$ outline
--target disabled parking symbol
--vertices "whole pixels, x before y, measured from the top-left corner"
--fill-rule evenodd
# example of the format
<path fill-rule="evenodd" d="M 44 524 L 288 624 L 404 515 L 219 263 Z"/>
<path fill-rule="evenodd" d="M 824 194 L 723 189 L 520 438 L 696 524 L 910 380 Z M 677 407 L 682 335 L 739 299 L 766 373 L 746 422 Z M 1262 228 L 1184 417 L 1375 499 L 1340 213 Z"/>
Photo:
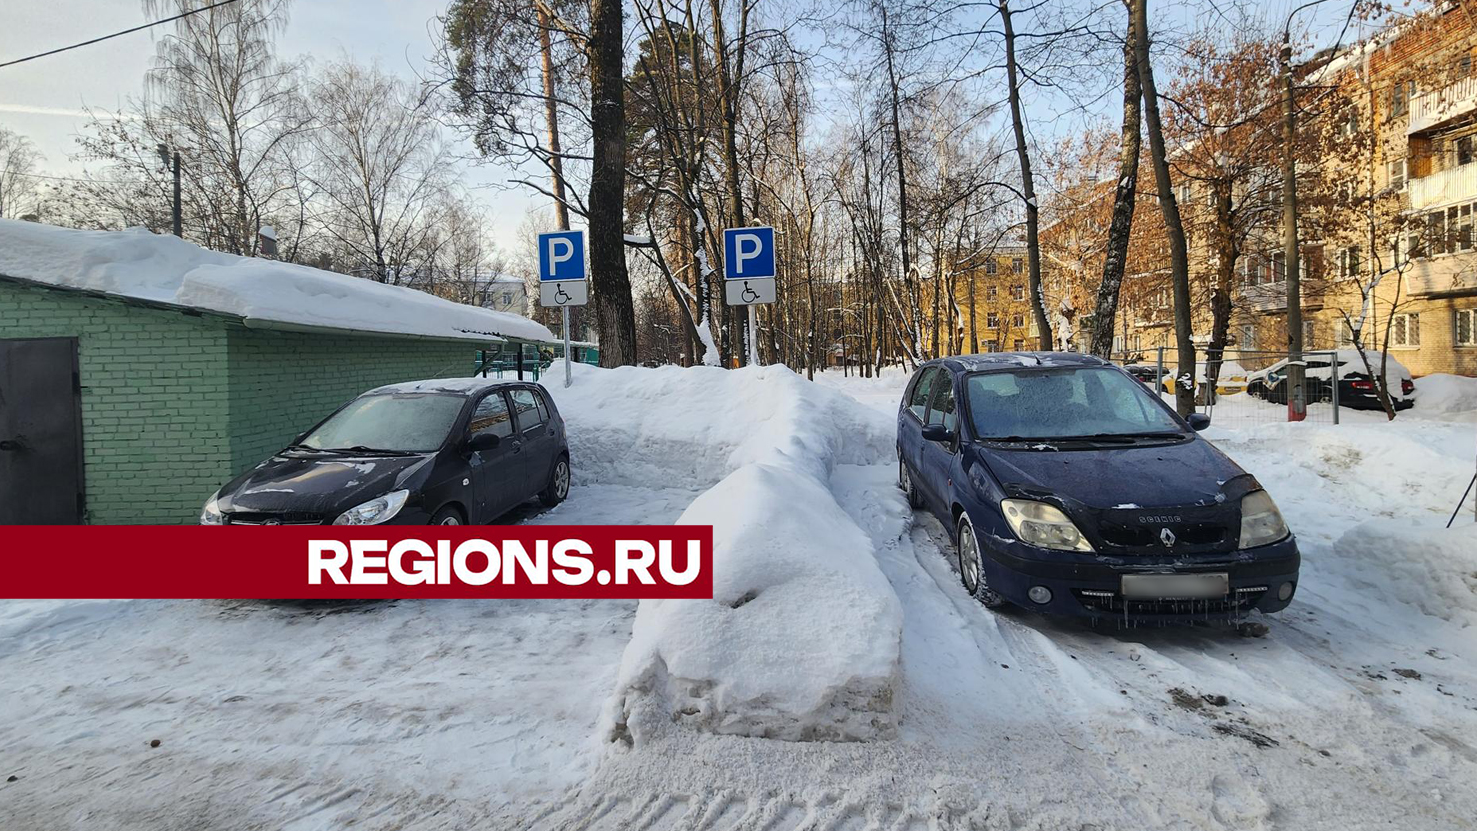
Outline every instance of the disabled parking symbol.
<path fill-rule="evenodd" d="M 562 305 L 569 303 L 572 298 L 564 289 L 563 285 L 559 285 L 555 295 L 555 300 L 557 304 Z"/>
<path fill-rule="evenodd" d="M 744 288 L 741 294 L 742 300 L 746 303 L 753 303 L 759 299 L 759 294 L 750 287 L 747 279 L 744 283 Z"/>

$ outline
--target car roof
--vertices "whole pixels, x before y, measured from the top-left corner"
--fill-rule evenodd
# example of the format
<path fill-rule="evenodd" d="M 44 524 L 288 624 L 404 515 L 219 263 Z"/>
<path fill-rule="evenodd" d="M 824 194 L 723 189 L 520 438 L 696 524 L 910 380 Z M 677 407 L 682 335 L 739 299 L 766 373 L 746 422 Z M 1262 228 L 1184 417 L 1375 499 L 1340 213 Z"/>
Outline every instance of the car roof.
<path fill-rule="evenodd" d="M 481 377 L 457 377 L 401 382 L 372 389 L 363 394 L 426 393 L 450 394 L 471 397 L 492 389 L 502 387 L 531 386 L 531 382 Z"/>
<path fill-rule="evenodd" d="M 1035 351 L 1031 352 L 997 352 L 945 357 L 924 364 L 940 364 L 954 371 L 970 372 L 1012 368 L 1093 367 L 1111 365 L 1106 361 L 1096 356 L 1071 352 Z"/>

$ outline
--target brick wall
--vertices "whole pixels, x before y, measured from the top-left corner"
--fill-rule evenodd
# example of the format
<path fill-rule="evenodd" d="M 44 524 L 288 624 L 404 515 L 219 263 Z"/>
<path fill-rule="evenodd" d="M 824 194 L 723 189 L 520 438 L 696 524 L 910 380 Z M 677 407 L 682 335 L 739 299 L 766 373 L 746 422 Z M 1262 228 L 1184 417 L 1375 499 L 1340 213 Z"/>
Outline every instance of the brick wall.
<path fill-rule="evenodd" d="M 236 473 L 256 463 L 350 399 L 375 386 L 407 380 L 471 375 L 474 364 L 475 346 L 460 342 L 328 335 L 252 329 L 232 325 L 228 332 L 230 387 L 229 396 L 231 459 Z"/>
<path fill-rule="evenodd" d="M 282 446 L 345 401 L 374 386 L 403 380 L 466 375 L 472 372 L 475 346 L 463 342 L 332 335 L 249 329 L 228 320 L 0 283 L 0 338 L 78 337 L 87 518 L 93 524 L 194 523 L 205 499 L 222 484 Z"/>
<path fill-rule="evenodd" d="M 87 520 L 99 524 L 174 523 L 194 521 L 204 500 L 218 486 L 231 466 L 227 442 L 226 337 L 219 320 L 0 283 L 0 338 L 78 337 Z"/>

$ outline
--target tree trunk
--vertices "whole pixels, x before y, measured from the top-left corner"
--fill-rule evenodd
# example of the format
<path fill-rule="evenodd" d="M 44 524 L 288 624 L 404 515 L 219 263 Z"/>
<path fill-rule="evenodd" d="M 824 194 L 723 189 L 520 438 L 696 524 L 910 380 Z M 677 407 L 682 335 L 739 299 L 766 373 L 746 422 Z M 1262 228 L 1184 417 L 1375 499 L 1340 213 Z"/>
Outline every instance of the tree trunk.
<path fill-rule="evenodd" d="M 1090 353 L 1106 359 L 1112 351 L 1115 323 L 1132 227 L 1141 144 L 1141 85 L 1138 79 L 1133 16 L 1130 12 L 1124 47 L 1124 78 L 1123 117 L 1120 148 L 1120 174 L 1115 190 L 1115 198 L 1108 236 L 1102 279 L 1098 291 L 1090 344 Z"/>
<path fill-rule="evenodd" d="M 1039 214 L 1021 110 L 1019 75 L 1015 47 L 1015 35 L 1008 0 L 1000 0 L 999 5 L 1002 21 L 1005 45 L 1009 103 L 1016 148 L 1022 180 L 1022 193 L 1025 203 L 1027 257 L 1028 261 L 1028 284 L 1033 314 L 1038 331 L 1039 349 L 1049 352 L 1053 346 L 1052 330 L 1046 315 L 1041 277 L 1041 265 L 1039 239 Z"/>
<path fill-rule="evenodd" d="M 1143 108 L 1158 192 L 1170 249 L 1172 289 L 1178 366 L 1175 384 L 1177 412 L 1183 417 L 1194 412 L 1195 352 L 1191 338 L 1192 325 L 1186 238 L 1172 183 L 1163 135 L 1150 56 L 1147 17 L 1147 0 L 1132 0 L 1133 6 L 1136 61 L 1143 95 Z"/>
<path fill-rule="evenodd" d="M 562 167 L 562 155 L 558 123 L 555 82 L 552 64 L 552 54 L 549 17 L 544 7 L 540 6 L 538 14 L 546 124 L 556 222 L 559 230 L 569 230 L 569 217 L 565 193 L 565 184 Z"/>
<path fill-rule="evenodd" d="M 1212 324 L 1206 359 L 1206 400 L 1212 400 L 1222 368 L 1224 351 L 1228 338 L 1230 317 L 1232 312 L 1231 291 L 1239 252 L 1233 228 L 1231 182 L 1222 178 L 1212 183 L 1215 219 L 1215 236 L 1214 253 L 1217 259 L 1215 278 L 1210 304 Z"/>
<path fill-rule="evenodd" d="M 591 0 L 588 44 L 591 85 L 591 128 L 593 159 L 588 200 L 591 292 L 600 339 L 600 364 L 607 367 L 636 364 L 636 348 L 634 308 L 624 249 L 625 132 L 622 4 L 618 0 Z"/>

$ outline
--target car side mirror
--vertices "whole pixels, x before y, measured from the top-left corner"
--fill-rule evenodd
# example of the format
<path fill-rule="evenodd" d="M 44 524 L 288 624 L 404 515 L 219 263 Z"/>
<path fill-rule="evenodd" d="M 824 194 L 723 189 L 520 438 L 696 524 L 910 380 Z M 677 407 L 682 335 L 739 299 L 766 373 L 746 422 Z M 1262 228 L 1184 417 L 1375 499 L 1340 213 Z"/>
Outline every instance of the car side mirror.
<path fill-rule="evenodd" d="M 310 431 L 304 431 L 304 432 L 297 434 L 292 441 L 291 444 L 296 445 L 301 444 L 304 439 L 308 436 Z"/>
<path fill-rule="evenodd" d="M 1186 419 L 1189 426 L 1195 431 L 1201 431 L 1207 428 L 1211 425 L 1211 416 L 1201 413 L 1192 413 Z"/>
<path fill-rule="evenodd" d="M 941 424 L 928 424 L 923 426 L 922 431 L 922 436 L 924 440 L 935 442 L 952 442 L 954 438 L 954 432 L 945 427 Z"/>
<path fill-rule="evenodd" d="M 493 433 L 485 432 L 474 435 L 468 442 L 468 449 L 472 452 L 482 452 L 494 449 L 499 446 L 501 440 L 499 436 Z"/>

